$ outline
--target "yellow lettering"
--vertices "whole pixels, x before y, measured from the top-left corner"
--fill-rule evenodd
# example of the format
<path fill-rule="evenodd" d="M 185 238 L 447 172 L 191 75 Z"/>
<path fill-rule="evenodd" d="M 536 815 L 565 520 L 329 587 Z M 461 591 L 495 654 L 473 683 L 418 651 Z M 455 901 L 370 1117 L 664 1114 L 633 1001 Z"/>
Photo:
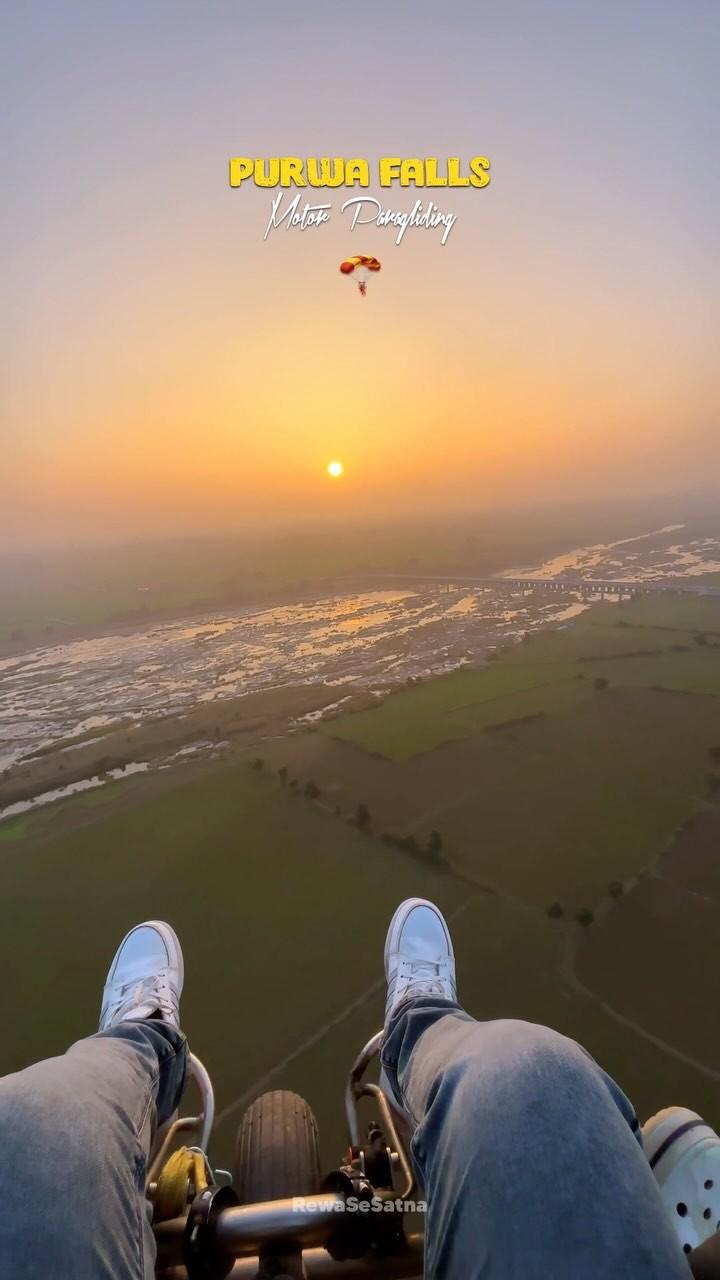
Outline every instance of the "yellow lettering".
<path fill-rule="evenodd" d="M 389 187 L 399 176 L 402 160 L 398 157 L 382 157 L 379 162 L 379 177 L 380 185 L 384 187 Z"/>
<path fill-rule="evenodd" d="M 318 160 L 310 157 L 307 162 L 307 176 L 309 184 L 314 187 L 338 187 L 342 185 L 344 180 L 344 160 L 340 158 L 322 158 Z"/>
<path fill-rule="evenodd" d="M 426 161 L 426 185 L 430 187 L 438 187 L 447 185 L 447 177 L 438 177 L 437 172 L 438 162 L 436 158 L 428 158 Z"/>
<path fill-rule="evenodd" d="M 405 187 L 410 185 L 425 186 L 425 175 L 424 164 L 422 160 L 417 158 L 409 158 L 402 161 L 400 175 L 400 186 Z"/>
<path fill-rule="evenodd" d="M 277 185 L 280 178 L 280 160 L 277 158 L 271 158 L 267 161 L 260 158 L 255 160 L 254 173 L 254 181 L 257 187 L 273 187 Z"/>
<path fill-rule="evenodd" d="M 253 173 L 254 163 L 252 159 L 248 157 L 236 157 L 229 160 L 229 178 L 231 187 L 239 187 L 243 181 Z"/>
<path fill-rule="evenodd" d="M 299 187 L 305 187 L 306 183 L 303 173 L 303 162 L 301 158 L 293 157 L 283 157 L 280 162 L 281 166 L 281 185 L 284 187 L 289 187 L 293 184 Z"/>
<path fill-rule="evenodd" d="M 487 157 L 481 156 L 471 158 L 470 163 L 471 176 L 470 181 L 473 186 L 477 188 L 481 188 L 487 186 L 490 181 L 490 175 L 488 171 L 490 167 L 490 161 Z"/>
<path fill-rule="evenodd" d="M 369 167 L 366 159 L 355 158 L 347 161 L 345 168 L 345 185 L 348 186 L 358 185 L 362 187 L 369 187 Z"/>
<path fill-rule="evenodd" d="M 304 159 L 297 157 L 250 158 L 240 156 L 229 159 L 229 181 L 231 187 L 239 187 L 251 177 L 258 187 L 322 187 L 359 186 L 366 189 L 371 183 L 368 161 L 362 158 L 325 157 Z M 460 157 L 450 157 L 445 162 L 434 157 L 422 158 L 381 157 L 378 163 L 378 178 L 381 187 L 389 187 L 397 181 L 403 187 L 414 185 L 420 187 L 486 187 L 490 181 L 490 160 L 482 155 L 469 160 L 470 177 L 464 176 Z M 446 176 L 439 172 L 440 163 L 446 164 Z"/>
<path fill-rule="evenodd" d="M 447 163 L 448 175 L 448 185 L 452 187 L 467 187 L 470 183 L 470 179 L 460 175 L 461 161 L 458 157 L 453 157 L 448 159 Z"/>

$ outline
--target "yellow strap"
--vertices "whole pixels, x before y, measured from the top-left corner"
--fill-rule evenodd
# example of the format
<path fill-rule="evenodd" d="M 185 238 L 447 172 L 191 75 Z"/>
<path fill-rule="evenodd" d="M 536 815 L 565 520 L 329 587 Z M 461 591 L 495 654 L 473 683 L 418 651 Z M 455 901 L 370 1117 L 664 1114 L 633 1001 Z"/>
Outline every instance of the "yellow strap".
<path fill-rule="evenodd" d="M 208 1185 L 204 1158 L 200 1152 L 190 1150 L 183 1146 L 170 1156 L 159 1174 L 155 1193 L 153 1219 L 156 1223 L 183 1215 L 189 1202 Z"/>

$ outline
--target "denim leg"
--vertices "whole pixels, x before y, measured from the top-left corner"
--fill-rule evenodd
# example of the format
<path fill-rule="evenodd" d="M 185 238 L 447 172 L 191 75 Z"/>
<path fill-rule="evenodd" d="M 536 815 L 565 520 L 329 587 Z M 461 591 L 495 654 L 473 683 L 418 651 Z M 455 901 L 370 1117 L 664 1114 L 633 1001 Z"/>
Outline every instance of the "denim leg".
<path fill-rule="evenodd" d="M 383 1068 L 415 1127 L 410 1152 L 428 1203 L 425 1272 L 427 1280 L 507 1280 L 513 1276 L 536 1280 L 688 1280 L 690 1272 L 642 1149 L 634 1110 L 620 1089 L 577 1044 L 545 1027 L 512 1020 L 478 1023 L 452 1001 L 425 996 L 400 1006 L 390 1021 L 382 1052 Z"/>
<path fill-rule="evenodd" d="M 186 1044 L 184 1036 L 159 1020 L 127 1022 L 73 1045 L 64 1055 L 40 1063 L 0 1080 L 0 1150 L 2 1154 L 0 1276 L 21 1280 L 152 1280 L 155 1250 L 144 1188 L 146 1165 L 156 1127 L 170 1117 L 177 1106 L 186 1077 Z"/>

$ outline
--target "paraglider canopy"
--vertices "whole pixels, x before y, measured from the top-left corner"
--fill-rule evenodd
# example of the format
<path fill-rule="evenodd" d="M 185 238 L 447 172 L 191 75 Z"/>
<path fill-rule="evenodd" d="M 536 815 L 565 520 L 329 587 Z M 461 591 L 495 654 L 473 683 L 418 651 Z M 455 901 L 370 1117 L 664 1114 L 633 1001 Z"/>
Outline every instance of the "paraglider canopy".
<path fill-rule="evenodd" d="M 379 272 L 381 268 L 381 263 L 376 257 L 365 255 L 356 255 L 343 260 L 340 264 L 340 272 L 357 282 L 361 297 L 366 295 L 368 278 L 371 272 Z"/>

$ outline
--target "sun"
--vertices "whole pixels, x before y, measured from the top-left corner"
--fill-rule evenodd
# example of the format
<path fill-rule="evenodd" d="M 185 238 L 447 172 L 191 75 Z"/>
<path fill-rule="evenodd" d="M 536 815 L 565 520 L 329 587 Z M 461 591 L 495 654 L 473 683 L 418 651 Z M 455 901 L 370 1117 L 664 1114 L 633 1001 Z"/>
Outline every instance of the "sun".
<path fill-rule="evenodd" d="M 338 460 L 331 460 L 327 466 L 327 472 L 330 477 L 334 478 L 338 478 L 343 475 L 344 469 L 342 462 Z"/>

